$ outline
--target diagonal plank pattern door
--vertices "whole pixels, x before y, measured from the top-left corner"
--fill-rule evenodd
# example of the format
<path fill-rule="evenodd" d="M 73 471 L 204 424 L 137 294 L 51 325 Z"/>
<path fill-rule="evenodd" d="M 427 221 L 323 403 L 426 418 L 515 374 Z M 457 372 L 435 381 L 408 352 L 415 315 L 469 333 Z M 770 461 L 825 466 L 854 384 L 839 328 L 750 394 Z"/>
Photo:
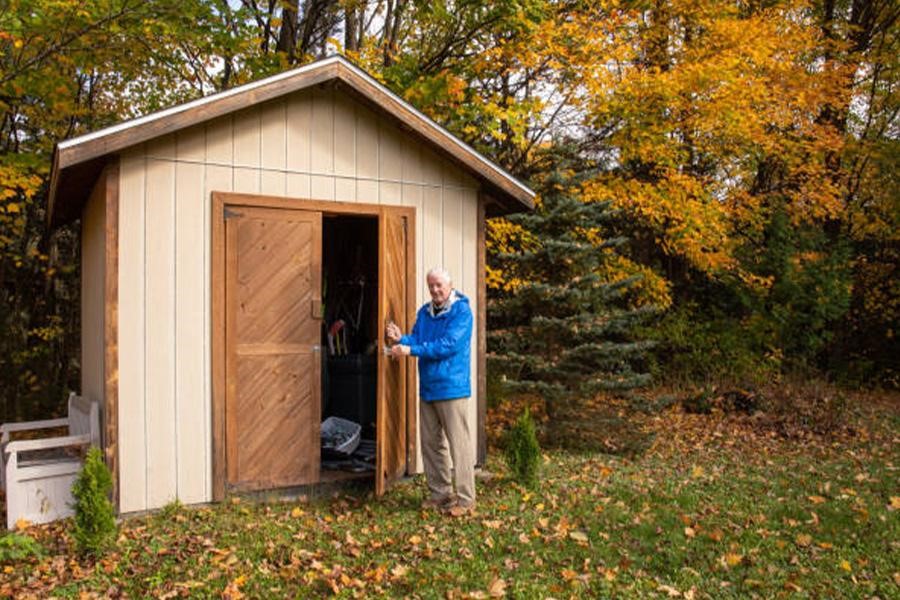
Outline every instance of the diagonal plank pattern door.
<path fill-rule="evenodd" d="M 321 212 L 244 207 L 227 208 L 226 231 L 226 379 L 225 434 L 227 481 L 231 489 L 248 490 L 281 487 L 318 482 L 320 451 L 319 433 L 321 380 L 320 334 L 321 278 Z"/>
<path fill-rule="evenodd" d="M 406 472 L 407 446 L 407 425 L 408 371 L 412 366 L 411 360 L 394 360 L 380 352 L 378 356 L 377 402 L 376 415 L 377 426 L 376 439 L 376 495 L 382 495 L 393 482 L 400 478 Z M 409 252 L 408 239 L 409 216 L 404 210 L 385 207 L 382 211 L 379 236 L 380 243 L 379 268 L 380 273 L 379 310 L 379 321 L 382 332 L 387 321 L 394 321 L 405 333 L 412 327 L 408 294 L 408 261 L 413 259 Z"/>

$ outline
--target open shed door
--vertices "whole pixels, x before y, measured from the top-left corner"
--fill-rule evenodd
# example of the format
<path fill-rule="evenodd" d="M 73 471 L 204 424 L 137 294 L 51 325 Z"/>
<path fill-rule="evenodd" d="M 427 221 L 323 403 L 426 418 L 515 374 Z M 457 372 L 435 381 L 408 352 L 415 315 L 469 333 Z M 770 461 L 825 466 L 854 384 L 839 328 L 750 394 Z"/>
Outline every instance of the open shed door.
<path fill-rule="evenodd" d="M 321 303 L 321 212 L 237 206 L 225 208 L 225 284 L 226 331 L 225 443 L 228 486 L 238 490 L 264 489 L 314 483 L 319 479 L 320 451 L 319 435 L 321 382 L 320 331 Z"/>
<path fill-rule="evenodd" d="M 411 360 L 394 361 L 381 350 L 378 354 L 376 458 L 376 495 L 381 495 L 397 480 L 405 474 L 407 464 L 408 426 L 407 414 L 410 383 L 412 379 L 409 374 L 414 365 Z M 409 293 L 413 282 L 408 281 L 410 262 L 413 258 L 409 248 L 411 221 L 410 214 L 408 210 L 383 207 L 381 215 L 379 229 L 379 269 L 380 273 L 378 317 L 382 350 L 385 346 L 383 335 L 385 324 L 389 321 L 395 322 L 405 333 L 412 327 Z"/>

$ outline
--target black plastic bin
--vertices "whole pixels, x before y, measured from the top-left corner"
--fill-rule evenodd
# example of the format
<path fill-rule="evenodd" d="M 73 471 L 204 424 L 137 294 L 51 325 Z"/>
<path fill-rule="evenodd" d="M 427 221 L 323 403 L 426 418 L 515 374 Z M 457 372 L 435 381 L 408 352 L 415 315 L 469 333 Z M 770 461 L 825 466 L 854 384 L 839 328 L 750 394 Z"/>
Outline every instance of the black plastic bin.
<path fill-rule="evenodd" d="M 361 425 L 366 432 L 374 423 L 376 402 L 376 379 L 377 359 L 375 355 L 352 354 L 343 356 L 327 356 L 327 401 L 324 416 L 336 416 L 353 421 Z"/>

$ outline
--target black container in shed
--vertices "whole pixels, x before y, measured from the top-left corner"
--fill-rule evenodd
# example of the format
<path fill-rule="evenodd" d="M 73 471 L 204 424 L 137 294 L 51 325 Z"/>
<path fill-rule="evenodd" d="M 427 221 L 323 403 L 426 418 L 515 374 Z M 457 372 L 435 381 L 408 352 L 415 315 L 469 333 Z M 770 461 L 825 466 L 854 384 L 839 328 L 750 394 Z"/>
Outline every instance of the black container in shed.
<path fill-rule="evenodd" d="M 376 355 L 351 354 L 340 356 L 328 356 L 327 361 L 327 393 L 326 416 L 336 416 L 351 420 L 362 425 L 364 434 L 374 428 L 376 413 L 376 375 L 377 359 Z"/>

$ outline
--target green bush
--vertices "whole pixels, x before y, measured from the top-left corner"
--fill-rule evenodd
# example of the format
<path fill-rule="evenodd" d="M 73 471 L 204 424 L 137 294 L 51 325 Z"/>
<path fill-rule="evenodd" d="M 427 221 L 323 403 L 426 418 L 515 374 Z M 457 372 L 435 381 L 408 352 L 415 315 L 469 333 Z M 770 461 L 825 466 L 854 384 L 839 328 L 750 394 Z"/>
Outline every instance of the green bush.
<path fill-rule="evenodd" d="M 536 429 L 534 421 L 527 407 L 507 434 L 505 442 L 505 456 L 508 467 L 516 481 L 527 487 L 532 487 L 537 484 L 541 453 L 536 433 Z"/>
<path fill-rule="evenodd" d="M 86 554 L 100 554 L 113 543 L 117 531 L 113 508 L 109 498 L 109 493 L 112 487 L 112 479 L 99 448 L 92 447 L 88 452 L 84 465 L 73 487 L 72 492 L 75 499 L 75 526 L 73 535 L 79 551 Z"/>
<path fill-rule="evenodd" d="M 38 542 L 29 536 L 13 533 L 9 533 L 4 535 L 0 536 L 0 563 L 19 561 L 31 557 L 40 557 L 43 553 L 43 549 Z"/>

